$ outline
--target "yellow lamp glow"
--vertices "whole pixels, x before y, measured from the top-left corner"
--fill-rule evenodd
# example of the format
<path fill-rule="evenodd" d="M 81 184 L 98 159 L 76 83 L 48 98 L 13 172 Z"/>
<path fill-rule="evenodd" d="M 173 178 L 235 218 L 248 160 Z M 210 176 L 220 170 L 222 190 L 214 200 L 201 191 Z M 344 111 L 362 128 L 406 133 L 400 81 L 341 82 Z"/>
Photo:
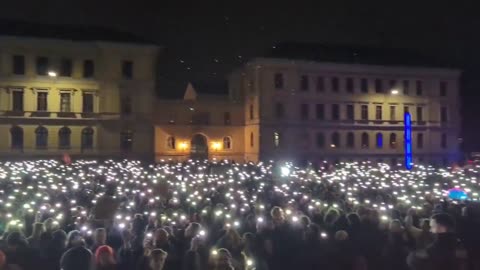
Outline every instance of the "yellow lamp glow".
<path fill-rule="evenodd" d="M 220 150 L 221 148 L 221 143 L 219 142 L 212 142 L 211 146 L 213 150 Z"/>
<path fill-rule="evenodd" d="M 184 150 L 188 149 L 188 143 L 186 142 L 180 142 L 178 145 L 179 150 Z"/>

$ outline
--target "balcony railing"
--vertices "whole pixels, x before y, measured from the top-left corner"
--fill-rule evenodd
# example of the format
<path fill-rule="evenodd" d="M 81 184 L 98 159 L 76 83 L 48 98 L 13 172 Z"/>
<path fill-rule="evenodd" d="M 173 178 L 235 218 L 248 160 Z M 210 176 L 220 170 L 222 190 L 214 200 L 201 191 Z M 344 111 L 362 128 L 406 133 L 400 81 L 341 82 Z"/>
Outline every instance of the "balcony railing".
<path fill-rule="evenodd" d="M 120 113 L 105 113 L 107 112 L 99 113 L 94 113 L 72 112 L 65 112 L 43 111 L 0 111 L 0 118 L 40 118 L 63 119 L 90 119 L 113 120 L 120 119 L 121 115 Z"/>

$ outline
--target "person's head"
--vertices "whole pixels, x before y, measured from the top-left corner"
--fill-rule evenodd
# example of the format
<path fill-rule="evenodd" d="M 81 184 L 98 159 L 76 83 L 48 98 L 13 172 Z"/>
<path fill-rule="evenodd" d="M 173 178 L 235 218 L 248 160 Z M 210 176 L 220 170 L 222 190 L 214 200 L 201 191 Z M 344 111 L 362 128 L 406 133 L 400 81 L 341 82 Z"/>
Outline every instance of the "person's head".
<path fill-rule="evenodd" d="M 29 246 L 26 240 L 20 232 L 13 232 L 9 234 L 7 238 L 7 247 L 10 249 L 15 250 L 18 248 Z"/>
<path fill-rule="evenodd" d="M 67 241 L 67 248 L 78 247 L 86 245 L 83 237 L 80 231 L 76 230 L 75 230 L 68 232 Z"/>
<path fill-rule="evenodd" d="M 311 223 L 311 221 L 309 217 L 305 215 L 303 215 L 302 217 L 301 215 L 300 222 L 305 230 L 306 229 L 308 228 L 308 227 Z"/>
<path fill-rule="evenodd" d="M 356 213 L 349 213 L 347 216 L 347 218 L 349 226 L 354 227 L 355 227 L 359 226 L 361 222 L 360 219 L 359 215 Z"/>
<path fill-rule="evenodd" d="M 401 222 L 397 219 L 395 219 L 391 221 L 389 227 L 390 232 L 396 233 L 404 231 L 403 230 Z"/>
<path fill-rule="evenodd" d="M 95 256 L 96 264 L 102 266 L 108 265 L 115 264 L 115 261 L 113 249 L 109 246 L 107 245 L 103 245 L 99 247 L 98 247 L 95 253 Z"/>
<path fill-rule="evenodd" d="M 4 269 L 4 268 L 6 265 L 6 257 L 3 251 L 0 250 L 0 269 Z"/>
<path fill-rule="evenodd" d="M 187 227 L 184 232 L 185 237 L 190 238 L 196 236 L 199 232 L 201 228 L 201 226 L 200 224 L 195 222 L 191 222 Z"/>
<path fill-rule="evenodd" d="M 60 249 L 64 249 L 66 247 L 67 241 L 67 234 L 62 230 L 57 230 L 53 232 L 52 237 L 52 243 L 54 243 L 54 245 Z"/>
<path fill-rule="evenodd" d="M 168 243 L 169 238 L 169 234 L 168 233 L 165 229 L 159 228 L 160 229 L 156 229 L 154 233 L 154 237 L 155 243 L 154 243 L 156 246 L 163 245 L 167 243 Z"/>
<path fill-rule="evenodd" d="M 231 254 L 227 249 L 223 248 L 217 250 L 217 254 L 215 262 L 217 268 L 226 268 L 230 266 L 231 266 L 231 262 L 232 258 Z"/>
<path fill-rule="evenodd" d="M 334 238 L 337 241 L 343 241 L 348 240 L 348 236 L 349 237 L 347 232 L 343 230 L 340 230 L 335 233 Z"/>
<path fill-rule="evenodd" d="M 49 218 L 44 221 L 44 227 L 46 232 L 51 233 L 54 231 L 59 229 L 59 224 L 53 218 Z"/>
<path fill-rule="evenodd" d="M 45 231 L 44 226 L 44 224 L 38 222 L 33 224 L 32 233 L 32 237 L 35 238 L 39 238 L 44 231 Z"/>
<path fill-rule="evenodd" d="M 149 263 L 150 269 L 155 270 L 162 270 L 165 263 L 165 261 L 168 255 L 169 254 L 161 249 L 153 249 L 150 254 L 149 261 Z"/>
<path fill-rule="evenodd" d="M 453 218 L 449 215 L 444 213 L 439 213 L 441 214 L 436 214 L 432 216 L 430 220 L 430 224 L 431 232 L 435 234 L 440 234 L 444 233 L 453 232 L 455 229 L 455 222 Z"/>
<path fill-rule="evenodd" d="M 97 228 L 95 231 L 94 240 L 97 245 L 105 245 L 107 237 L 107 234 L 105 229 L 103 228 Z"/>
<path fill-rule="evenodd" d="M 331 208 L 333 209 L 328 210 L 328 211 L 324 218 L 324 222 L 327 224 L 334 224 L 340 216 L 338 210 Z"/>
<path fill-rule="evenodd" d="M 106 187 L 105 194 L 108 196 L 114 196 L 116 191 L 116 187 L 115 185 L 110 183 Z"/>
<path fill-rule="evenodd" d="M 285 220 L 284 212 L 280 207 L 276 206 L 274 207 L 273 207 L 270 213 L 273 221 L 276 224 L 283 223 Z"/>

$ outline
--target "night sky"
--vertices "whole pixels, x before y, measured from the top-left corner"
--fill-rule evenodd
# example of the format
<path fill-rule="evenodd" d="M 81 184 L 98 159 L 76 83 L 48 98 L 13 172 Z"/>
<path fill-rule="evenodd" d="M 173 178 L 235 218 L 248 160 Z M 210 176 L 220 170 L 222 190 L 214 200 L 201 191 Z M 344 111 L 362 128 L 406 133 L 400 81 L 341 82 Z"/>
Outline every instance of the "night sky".
<path fill-rule="evenodd" d="M 348 44 L 414 49 L 419 52 L 445 59 L 463 68 L 462 89 L 464 131 L 462 135 L 467 151 L 480 150 L 480 130 L 476 116 L 480 114 L 480 94 L 476 93 L 480 86 L 480 38 L 478 34 L 480 19 L 474 1 L 402 1 L 323 1 L 198 1 L 191 3 L 180 1 L 144 1 L 60 0 L 44 1 L 34 0 L 1 1 L 0 18 L 22 20 L 45 23 L 98 25 L 131 32 L 165 46 L 166 50 L 160 76 L 165 87 L 161 88 L 167 95 L 175 91 L 183 90 L 184 83 L 190 80 L 214 83 L 223 80 L 228 72 L 253 56 L 260 55 L 276 43 L 287 41 Z"/>

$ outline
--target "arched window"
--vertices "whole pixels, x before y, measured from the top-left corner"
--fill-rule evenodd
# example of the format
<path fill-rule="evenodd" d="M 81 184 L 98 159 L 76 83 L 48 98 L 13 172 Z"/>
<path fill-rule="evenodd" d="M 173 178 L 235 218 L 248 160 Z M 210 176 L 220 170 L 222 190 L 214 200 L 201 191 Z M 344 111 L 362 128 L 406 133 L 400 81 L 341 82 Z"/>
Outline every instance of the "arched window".
<path fill-rule="evenodd" d="M 347 147 L 350 148 L 354 148 L 354 133 L 352 132 L 348 132 L 347 135 Z"/>
<path fill-rule="evenodd" d="M 364 132 L 361 137 L 361 142 L 362 148 L 369 148 L 369 138 L 368 133 Z"/>
<path fill-rule="evenodd" d="M 39 149 L 46 149 L 48 145 L 48 129 L 42 126 L 38 126 L 35 131 L 36 137 L 36 148 Z"/>
<path fill-rule="evenodd" d="M 224 137 L 223 140 L 223 149 L 226 150 L 230 150 L 232 147 L 232 142 L 230 137 Z"/>
<path fill-rule="evenodd" d="M 128 152 L 132 150 L 133 142 L 133 132 L 130 130 L 125 130 L 120 133 L 120 147 L 122 151 Z"/>
<path fill-rule="evenodd" d="M 167 146 L 168 148 L 173 150 L 176 149 L 176 142 L 175 137 L 171 136 L 170 135 L 167 139 Z"/>
<path fill-rule="evenodd" d="M 390 138 L 389 143 L 391 148 L 394 149 L 396 148 L 397 140 L 396 135 L 395 133 L 391 133 L 390 136 Z"/>
<path fill-rule="evenodd" d="M 277 148 L 280 146 L 281 139 L 280 137 L 280 133 L 276 132 L 275 133 L 274 131 L 273 136 L 274 147 Z"/>
<path fill-rule="evenodd" d="M 382 148 L 383 146 L 383 134 L 381 133 L 377 133 L 376 136 L 376 147 L 378 148 Z"/>
<path fill-rule="evenodd" d="M 317 148 L 324 148 L 325 144 L 325 137 L 323 133 L 317 133 L 316 136 L 316 142 Z"/>
<path fill-rule="evenodd" d="M 338 132 L 334 132 L 331 137 L 331 147 L 333 148 L 340 147 L 340 136 Z"/>
<path fill-rule="evenodd" d="M 87 127 L 82 130 L 82 134 L 81 143 L 82 150 L 93 149 L 94 140 L 93 135 L 94 135 L 94 131 L 93 128 L 89 127 Z"/>
<path fill-rule="evenodd" d="M 250 146 L 253 147 L 254 147 L 254 135 L 252 131 L 250 134 Z"/>
<path fill-rule="evenodd" d="M 11 138 L 11 147 L 12 149 L 21 150 L 23 149 L 24 138 L 23 134 L 23 130 L 21 127 L 17 126 L 13 126 L 10 130 Z"/>
<path fill-rule="evenodd" d="M 59 148 L 62 149 L 68 149 L 71 147 L 70 142 L 70 138 L 71 132 L 70 128 L 66 127 L 62 127 L 59 131 L 58 135 L 59 137 Z"/>

